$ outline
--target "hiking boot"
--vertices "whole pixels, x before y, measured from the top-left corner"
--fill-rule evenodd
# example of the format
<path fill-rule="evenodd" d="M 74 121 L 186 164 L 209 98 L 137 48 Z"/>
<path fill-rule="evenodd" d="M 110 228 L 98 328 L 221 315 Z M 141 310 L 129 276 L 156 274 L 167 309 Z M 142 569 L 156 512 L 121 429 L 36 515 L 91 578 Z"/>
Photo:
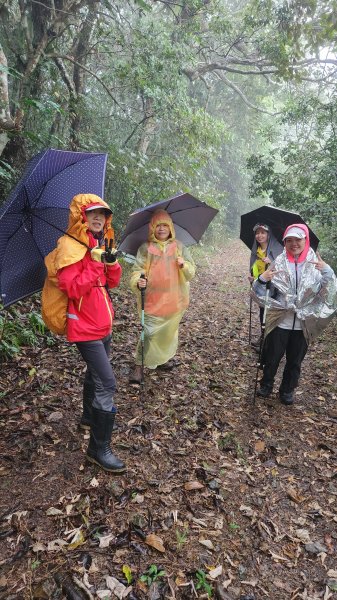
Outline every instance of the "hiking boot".
<path fill-rule="evenodd" d="M 280 402 L 283 404 L 288 405 L 292 405 L 294 402 L 293 392 L 280 392 Z"/>
<path fill-rule="evenodd" d="M 252 348 L 258 351 L 259 351 L 261 346 L 262 336 L 260 336 L 258 340 L 252 341 L 251 340 L 251 344 Z"/>
<path fill-rule="evenodd" d="M 272 388 L 269 386 L 265 385 L 261 385 L 259 389 L 257 391 L 257 396 L 265 398 L 271 395 L 272 391 Z"/>
<path fill-rule="evenodd" d="M 177 366 L 179 366 L 180 362 L 178 360 L 174 359 L 171 359 L 165 363 L 162 364 L 157 366 L 157 369 L 164 370 L 164 371 L 167 370 L 167 371 L 171 370 Z"/>
<path fill-rule="evenodd" d="M 126 470 L 125 464 L 117 457 L 113 454 L 110 445 L 112 432 L 115 419 L 115 412 L 105 411 L 92 407 L 91 431 L 89 444 L 86 455 L 88 461 L 96 464 L 106 471 L 117 474 L 122 473 Z"/>
<path fill-rule="evenodd" d="M 138 365 L 136 365 L 134 369 L 131 373 L 129 377 L 129 382 L 138 384 L 142 383 L 143 378 L 142 377 L 142 367 Z"/>

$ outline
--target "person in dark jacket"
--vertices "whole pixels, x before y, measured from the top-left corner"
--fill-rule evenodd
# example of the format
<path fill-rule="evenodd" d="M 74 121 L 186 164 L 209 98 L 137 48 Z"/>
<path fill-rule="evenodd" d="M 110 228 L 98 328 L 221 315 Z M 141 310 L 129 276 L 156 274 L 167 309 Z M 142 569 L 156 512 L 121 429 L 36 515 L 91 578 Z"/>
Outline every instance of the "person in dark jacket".
<path fill-rule="evenodd" d="M 112 453 L 110 445 L 116 412 L 114 401 L 116 382 L 114 374 L 109 358 L 114 311 L 108 289 L 118 286 L 122 271 L 114 253 L 106 250 L 105 240 L 113 240 L 113 230 L 111 226 L 112 211 L 100 197 L 89 194 L 80 194 L 71 201 L 69 225 L 67 232 L 58 242 L 57 261 L 58 266 L 57 275 L 59 288 L 68 296 L 67 325 L 67 338 L 69 342 L 75 343 L 87 367 L 84 381 L 82 426 L 90 427 L 90 440 L 86 455 L 87 460 L 97 464 L 105 470 L 114 473 L 119 473 L 125 470 L 125 464 Z"/>
<path fill-rule="evenodd" d="M 250 273 L 248 277 L 251 284 L 261 275 L 283 250 L 282 245 L 277 240 L 273 234 L 271 229 L 268 225 L 261 223 L 256 223 L 253 228 L 254 236 L 254 242 L 251 250 L 250 263 Z M 260 306 L 260 323 L 262 324 L 264 310 Z"/>

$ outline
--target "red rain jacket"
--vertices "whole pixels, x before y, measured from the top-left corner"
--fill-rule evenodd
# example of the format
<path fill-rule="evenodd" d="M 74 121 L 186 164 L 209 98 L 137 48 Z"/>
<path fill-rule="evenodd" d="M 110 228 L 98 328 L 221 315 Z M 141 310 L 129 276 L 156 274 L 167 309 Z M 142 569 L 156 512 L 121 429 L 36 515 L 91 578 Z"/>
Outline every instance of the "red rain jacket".
<path fill-rule="evenodd" d="M 92 260 L 89 251 L 81 260 L 59 270 L 57 274 L 59 287 L 69 297 L 67 316 L 67 339 L 71 342 L 88 341 L 101 339 L 111 332 L 114 312 L 110 298 L 105 287 L 106 282 L 109 288 L 117 287 L 120 281 L 122 270 L 120 264 L 116 263 L 110 266 Z"/>

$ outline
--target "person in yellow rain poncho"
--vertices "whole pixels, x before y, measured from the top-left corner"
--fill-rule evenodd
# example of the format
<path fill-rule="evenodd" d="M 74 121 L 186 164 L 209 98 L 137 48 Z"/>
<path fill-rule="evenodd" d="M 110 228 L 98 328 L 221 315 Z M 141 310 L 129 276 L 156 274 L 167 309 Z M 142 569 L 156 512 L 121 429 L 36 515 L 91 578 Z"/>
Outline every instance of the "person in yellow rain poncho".
<path fill-rule="evenodd" d="M 179 324 L 189 304 L 189 282 L 195 275 L 195 265 L 189 251 L 180 241 L 176 240 L 174 226 L 171 218 L 167 212 L 160 209 L 154 213 L 149 224 L 149 230 L 148 241 L 139 247 L 131 278 L 131 289 L 136 294 L 139 314 L 141 311 L 141 298 L 140 289 L 145 288 L 144 325 L 144 366 L 153 369 L 161 365 L 171 366 L 169 361 L 175 356 L 177 349 Z M 130 377 L 130 382 L 137 383 L 142 382 L 142 345 L 140 340 L 137 346 L 135 358 L 135 367 Z"/>

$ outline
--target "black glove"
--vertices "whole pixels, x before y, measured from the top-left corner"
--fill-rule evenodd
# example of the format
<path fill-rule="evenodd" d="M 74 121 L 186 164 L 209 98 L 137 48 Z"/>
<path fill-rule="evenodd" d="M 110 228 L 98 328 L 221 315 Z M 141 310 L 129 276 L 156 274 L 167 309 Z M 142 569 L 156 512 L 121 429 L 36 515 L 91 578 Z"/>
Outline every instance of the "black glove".
<path fill-rule="evenodd" d="M 105 237 L 105 250 L 102 255 L 102 261 L 106 263 L 111 264 L 115 263 L 117 259 L 117 251 L 116 249 L 112 247 L 113 241 L 111 238 L 109 243 L 108 245 L 108 241 Z"/>

